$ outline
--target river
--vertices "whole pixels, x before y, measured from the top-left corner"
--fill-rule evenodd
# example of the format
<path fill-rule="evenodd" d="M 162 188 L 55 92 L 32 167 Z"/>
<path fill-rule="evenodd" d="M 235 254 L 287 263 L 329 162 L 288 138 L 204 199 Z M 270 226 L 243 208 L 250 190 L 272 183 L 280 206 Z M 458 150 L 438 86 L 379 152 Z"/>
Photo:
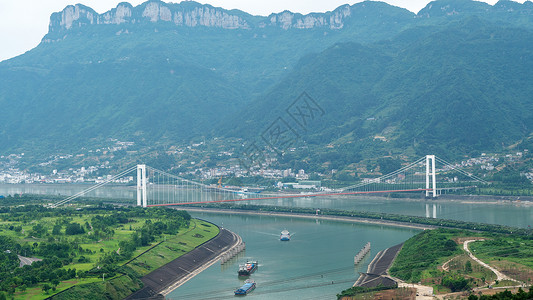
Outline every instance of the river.
<path fill-rule="evenodd" d="M 224 227 L 239 234 L 246 243 L 246 251 L 222 266 L 218 262 L 171 293 L 168 297 L 172 299 L 216 299 L 233 298 L 233 291 L 244 283 L 237 275 L 238 265 L 249 259 L 259 261 L 259 269 L 251 276 L 257 283 L 257 289 L 247 296 L 256 299 L 335 299 L 336 294 L 353 285 L 360 272 L 365 272 L 369 262 L 378 251 L 403 242 L 420 231 L 413 229 L 333 221 L 319 221 L 299 218 L 243 215 L 234 215 L 215 213 L 191 213 L 195 217 L 202 218 Z M 324 197 L 266 200 L 254 202 L 254 204 L 281 206 L 348 209 L 442 218 L 526 227 L 532 223 L 533 207 L 530 203 L 491 202 L 465 203 L 460 201 L 391 199 L 382 197 Z M 0 195 L 11 195 L 19 193 L 47 194 L 68 196 L 85 189 L 89 185 L 0 185 Z M 107 187 L 92 195 L 99 197 L 122 198 L 135 199 L 135 189 L 131 187 Z M 358 266 L 353 265 L 353 257 L 369 240 L 372 245 L 372 251 Z M 291 241 L 282 242 L 278 239 L 282 229 L 287 229 L 293 234 Z"/>
<path fill-rule="evenodd" d="M 500 224 L 519 227 L 527 227 L 533 224 L 533 203 L 525 201 L 521 203 L 499 202 L 470 202 L 443 200 L 403 199 L 379 197 L 351 196 L 343 196 L 339 197 L 318 197 L 264 200 L 249 202 L 255 204 L 281 206 L 306 207 L 316 208 L 351 209 L 361 211 L 379 212 L 450 219 L 495 224 Z M 21 184 L 17 185 L 5 184 L 0 184 L 0 194 L 5 196 L 23 193 L 57 195 L 70 196 L 87 188 L 91 185 L 59 184 Z M 122 186 L 110 187 L 106 186 L 95 191 L 90 196 L 109 198 L 131 199 L 131 203 L 135 203 L 136 191 L 134 187 L 126 187 Z M 242 204 L 247 202 L 238 202 Z"/>
<path fill-rule="evenodd" d="M 416 234 L 420 230 L 354 223 L 327 221 L 318 221 L 298 218 L 242 215 L 232 215 L 212 213 L 191 213 L 195 217 L 205 219 L 215 223 L 239 234 L 246 244 L 245 252 L 221 266 L 218 262 L 168 295 L 168 299 L 217 299 L 234 298 L 233 291 L 242 285 L 244 280 L 237 277 L 238 266 L 248 260 L 259 260 L 259 269 L 250 276 L 257 282 L 257 288 L 246 298 L 261 299 L 335 299 L 335 295 L 345 289 L 351 287 L 361 272 L 366 272 L 368 264 L 377 252 L 391 246 L 402 242 Z M 372 250 L 359 265 L 354 266 L 353 261 L 356 254 L 367 242 L 371 242 Z M 291 240 L 286 243 L 279 240 L 280 232 L 284 229 L 291 231 Z"/>

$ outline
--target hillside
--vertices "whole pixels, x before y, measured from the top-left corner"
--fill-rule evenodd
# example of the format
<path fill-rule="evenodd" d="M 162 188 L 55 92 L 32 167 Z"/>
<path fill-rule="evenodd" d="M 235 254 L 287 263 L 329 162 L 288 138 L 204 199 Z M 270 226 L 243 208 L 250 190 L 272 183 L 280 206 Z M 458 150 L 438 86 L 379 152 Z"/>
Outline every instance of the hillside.
<path fill-rule="evenodd" d="M 172 4 L 156 1 L 150 1 L 136 7 L 122 3 L 115 9 L 101 15 L 82 5 L 70 6 L 51 16 L 50 29 L 38 47 L 19 57 L 0 63 L 0 105 L 5 108 L 3 117 L 5 125 L 0 132 L 0 149 L 26 150 L 30 147 L 37 151 L 76 149 L 83 147 L 90 140 L 113 138 L 128 139 L 143 143 L 183 141 L 199 135 L 209 135 L 219 122 L 276 82 L 305 53 L 324 49 L 326 45 L 350 35 L 366 36 L 374 23 L 380 23 L 386 29 L 380 33 L 383 37 L 399 30 L 394 28 L 398 20 L 406 20 L 412 15 L 407 10 L 375 4 L 385 9 L 362 27 L 356 27 L 373 5 L 343 6 L 330 13 L 303 16 L 287 12 L 265 18 L 252 16 L 240 11 L 231 11 L 191 2 Z M 349 28 L 343 28 L 347 18 L 356 19 Z"/>
<path fill-rule="evenodd" d="M 317 146 L 333 144 L 338 152 L 355 151 L 369 156 L 376 155 L 416 153 L 420 156 L 430 152 L 448 155 L 467 154 L 477 151 L 499 150 L 529 136 L 533 129 L 533 89 L 529 83 L 533 77 L 533 53 L 529 46 L 533 43 L 533 33 L 522 28 L 505 27 L 472 16 L 437 29 L 424 27 L 409 30 L 388 41 L 364 45 L 356 43 L 340 43 L 320 53 L 303 58 L 290 75 L 240 114 L 244 119 L 235 120 L 235 124 L 244 124 L 232 132 L 236 135 L 246 133 L 249 139 L 262 132 L 279 116 L 286 116 L 285 109 L 305 90 L 325 111 L 324 116 L 308 124 L 306 129 L 299 132 L 303 137 L 300 142 Z"/>
<path fill-rule="evenodd" d="M 456 152 L 490 149 L 518 141 L 531 131 L 530 89 L 526 83 L 530 78 L 530 30 L 533 25 L 533 4 L 502 1 L 493 6 L 473 1 L 444 0 L 432 2 L 417 14 L 380 2 L 367 1 L 350 6 L 344 5 L 330 12 L 304 15 L 286 12 L 263 17 L 192 2 L 169 3 L 153 0 L 134 7 L 124 2 L 102 15 L 79 3 L 51 16 L 49 32 L 38 47 L 20 56 L 0 63 L 0 106 L 3 112 L 0 130 L 0 152 L 17 151 L 40 155 L 76 150 L 113 138 L 134 141 L 141 146 L 157 144 L 164 146 L 185 142 L 195 137 L 224 136 L 250 137 L 259 133 L 303 90 L 325 102 L 326 121 L 313 125 L 305 140 L 318 145 L 335 142 L 349 145 L 350 151 L 359 149 L 379 155 L 378 151 L 418 152 L 432 149 Z M 390 142 L 375 147 L 374 135 L 384 136 Z M 482 108 L 473 115 L 456 114 Z M 475 127 L 491 119 L 483 129 Z M 461 126 L 463 132 L 449 129 Z"/>

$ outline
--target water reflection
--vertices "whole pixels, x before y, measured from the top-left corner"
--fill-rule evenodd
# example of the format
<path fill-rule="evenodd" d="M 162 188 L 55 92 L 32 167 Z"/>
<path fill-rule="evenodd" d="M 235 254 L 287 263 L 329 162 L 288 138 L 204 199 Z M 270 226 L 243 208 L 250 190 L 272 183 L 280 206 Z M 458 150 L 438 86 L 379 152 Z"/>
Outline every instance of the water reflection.
<path fill-rule="evenodd" d="M 437 218 L 437 206 L 436 204 L 432 204 L 432 209 L 433 213 L 431 215 L 430 212 L 430 204 L 426 203 L 425 207 L 426 213 L 425 217 L 428 218 Z"/>

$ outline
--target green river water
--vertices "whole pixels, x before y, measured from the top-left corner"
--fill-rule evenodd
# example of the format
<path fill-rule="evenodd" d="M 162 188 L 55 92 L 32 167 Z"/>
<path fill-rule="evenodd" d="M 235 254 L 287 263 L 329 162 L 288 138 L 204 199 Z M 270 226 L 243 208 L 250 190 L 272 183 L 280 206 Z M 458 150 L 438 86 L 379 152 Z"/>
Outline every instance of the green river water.
<path fill-rule="evenodd" d="M 246 251 L 225 264 L 216 263 L 171 293 L 167 298 L 174 299 L 221 299 L 234 298 L 233 291 L 244 283 L 237 275 L 238 265 L 249 259 L 259 261 L 259 269 L 250 277 L 257 282 L 257 289 L 245 297 L 256 299 L 336 299 L 335 295 L 345 289 L 351 287 L 361 272 L 365 272 L 370 261 L 377 252 L 402 242 L 419 232 L 415 229 L 401 228 L 334 221 L 318 221 L 311 219 L 266 216 L 236 215 L 213 213 L 192 213 L 193 217 L 201 218 L 222 226 L 240 235 L 246 243 Z M 277 206 L 348 209 L 442 218 L 525 227 L 533 224 L 533 204 L 526 202 L 513 204 L 508 202 L 492 203 L 466 203 L 458 201 L 393 199 L 374 197 L 318 197 L 314 198 L 303 198 L 268 200 L 253 203 Z M 61 195 L 67 196 L 88 188 L 84 185 L 0 185 L 0 195 L 12 195 L 18 193 Z M 99 190 L 94 196 L 103 197 L 135 199 L 135 190 L 130 187 L 113 187 Z M 371 242 L 372 252 L 358 265 L 354 267 L 353 258 L 366 242 Z M 280 242 L 279 234 L 285 228 L 293 234 L 290 242 Z"/>

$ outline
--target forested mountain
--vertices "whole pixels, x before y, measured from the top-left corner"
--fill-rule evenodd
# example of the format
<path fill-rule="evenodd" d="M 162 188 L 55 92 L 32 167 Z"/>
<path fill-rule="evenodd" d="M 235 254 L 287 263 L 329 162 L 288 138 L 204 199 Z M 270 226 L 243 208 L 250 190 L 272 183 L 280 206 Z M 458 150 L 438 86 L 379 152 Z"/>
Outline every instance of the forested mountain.
<path fill-rule="evenodd" d="M 349 143 L 357 149 L 366 145 L 373 149 L 376 134 L 385 141 L 378 149 L 402 151 L 423 151 L 428 150 L 464 151 L 492 149 L 518 141 L 531 133 L 532 115 L 531 82 L 531 29 L 533 25 L 533 4 L 502 1 L 493 6 L 475 1 L 444 0 L 432 2 L 417 14 L 380 2 L 367 1 L 350 6 L 345 4 L 331 12 L 302 15 L 286 11 L 266 17 L 253 16 L 239 10 L 227 10 L 193 2 L 174 4 L 157 1 L 149 1 L 136 7 L 123 3 L 102 15 L 83 5 L 70 6 L 51 16 L 49 32 L 38 47 L 20 56 L 0 63 L 0 106 L 3 112 L 0 130 L 0 151 L 35 151 L 45 153 L 53 151 L 72 150 L 109 138 L 166 144 L 178 143 L 200 136 L 226 136 L 249 137 L 257 134 L 274 119 L 304 90 L 324 107 L 324 119 L 305 134 L 304 140 L 318 145 L 332 143 Z"/>
<path fill-rule="evenodd" d="M 530 135 L 533 129 L 533 86 L 529 83 L 533 77 L 533 33 L 523 29 L 502 27 L 475 17 L 470 17 L 429 33 L 423 28 L 410 30 L 388 41 L 364 45 L 357 43 L 340 43 L 320 53 L 303 58 L 292 73 L 247 108 L 234 120 L 235 136 L 244 133 L 249 137 L 260 134 L 278 117 L 286 116 L 286 110 L 304 90 L 323 108 L 324 114 L 306 125 L 303 141 L 317 145 L 335 144 L 338 148 L 348 145 L 351 152 L 377 151 L 385 154 L 391 151 L 401 154 L 409 151 L 419 153 L 467 154 L 473 151 L 498 150 Z"/>

